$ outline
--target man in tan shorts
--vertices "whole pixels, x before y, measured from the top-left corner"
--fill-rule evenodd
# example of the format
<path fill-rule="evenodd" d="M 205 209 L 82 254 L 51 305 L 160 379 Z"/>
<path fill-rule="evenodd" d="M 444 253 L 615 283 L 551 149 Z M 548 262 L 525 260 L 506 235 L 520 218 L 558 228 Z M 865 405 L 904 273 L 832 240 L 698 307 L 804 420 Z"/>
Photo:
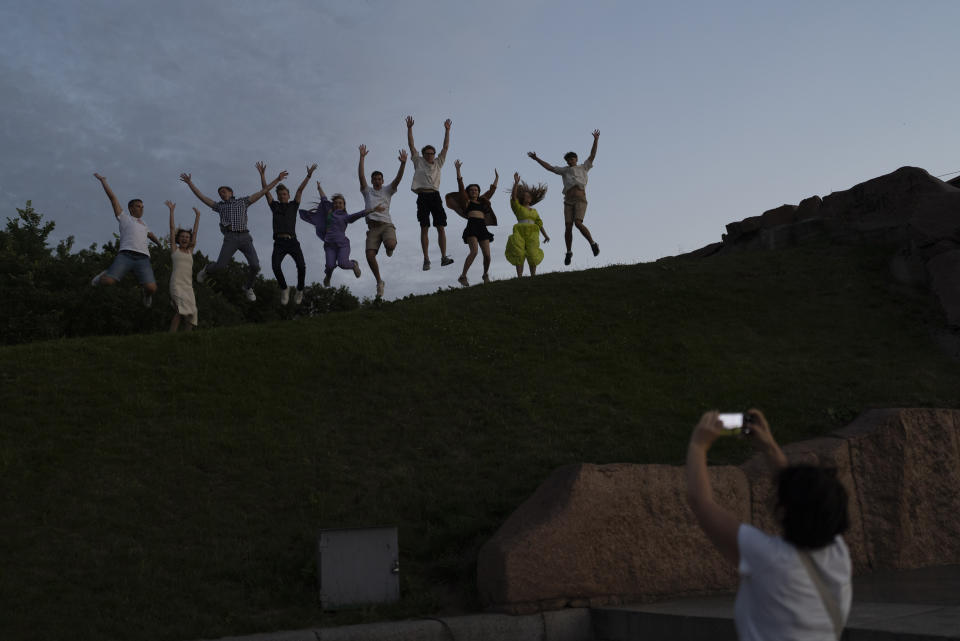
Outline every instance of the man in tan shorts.
<path fill-rule="evenodd" d="M 599 246 L 593 239 L 588 229 L 583 223 L 587 205 L 585 190 L 588 178 L 587 173 L 592 167 L 598 149 L 599 130 L 594 130 L 592 134 L 594 139 L 590 155 L 585 163 L 577 165 L 578 156 L 573 150 L 564 155 L 567 165 L 563 167 L 550 165 L 538 157 L 535 152 L 531 151 L 527 154 L 547 170 L 560 175 L 563 181 L 565 232 L 566 252 L 564 265 L 570 265 L 572 257 L 572 229 L 574 224 L 590 245 L 594 256 L 599 255 Z"/>
<path fill-rule="evenodd" d="M 383 205 L 383 211 L 373 211 L 367 216 L 366 259 L 377 282 L 376 289 L 376 297 L 382 297 L 384 293 L 385 283 L 382 279 L 376 257 L 381 244 L 385 247 L 387 257 L 391 256 L 397 244 L 396 231 L 389 212 L 390 202 L 397 189 L 403 175 L 408 156 L 406 150 L 400 150 L 399 157 L 400 166 L 395 178 L 389 185 L 385 186 L 382 172 L 374 171 L 371 175 L 371 185 L 367 184 L 365 177 L 364 160 L 369 151 L 364 144 L 359 146 L 358 176 L 366 210 L 373 210 L 379 205 Z"/>

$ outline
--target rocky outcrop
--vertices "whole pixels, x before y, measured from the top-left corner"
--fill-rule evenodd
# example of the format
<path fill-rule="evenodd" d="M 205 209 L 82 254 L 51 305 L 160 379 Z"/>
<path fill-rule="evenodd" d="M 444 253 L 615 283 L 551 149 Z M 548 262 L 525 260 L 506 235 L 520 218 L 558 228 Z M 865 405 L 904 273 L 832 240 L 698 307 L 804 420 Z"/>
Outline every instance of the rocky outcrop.
<path fill-rule="evenodd" d="M 577 464 L 557 469 L 479 551 L 477 584 L 482 598 L 492 609 L 520 613 L 564 607 L 644 601 L 727 590 L 736 584 L 735 569 L 725 562 L 704 537 L 686 503 L 683 467 L 623 464 L 603 465 Z M 784 449 L 790 461 L 834 465 L 850 493 L 851 528 L 846 535 L 856 572 L 885 568 L 906 568 L 960 563 L 960 410 L 900 409 L 870 411 L 830 436 L 788 445 Z M 773 514 L 774 488 L 765 464 L 758 456 L 741 466 L 711 467 L 712 484 L 719 501 L 743 520 L 774 533 L 778 528 Z"/>
<path fill-rule="evenodd" d="M 727 225 L 722 241 L 689 253 L 695 257 L 755 249 L 777 249 L 796 246 L 807 242 L 828 240 L 843 243 L 888 243 L 900 247 L 893 263 L 893 274 L 902 281 L 928 286 L 940 301 L 950 326 L 960 328 L 960 181 L 943 182 L 919 168 L 903 167 L 895 171 L 822 198 L 815 196 L 805 199 L 797 205 L 784 205 Z"/>

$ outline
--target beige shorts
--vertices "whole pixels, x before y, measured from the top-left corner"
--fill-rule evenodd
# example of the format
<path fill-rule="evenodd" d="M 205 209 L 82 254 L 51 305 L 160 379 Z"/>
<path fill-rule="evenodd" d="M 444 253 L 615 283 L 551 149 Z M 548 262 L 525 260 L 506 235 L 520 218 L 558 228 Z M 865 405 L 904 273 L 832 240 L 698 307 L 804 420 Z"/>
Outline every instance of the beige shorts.
<path fill-rule="evenodd" d="M 397 241 L 395 226 L 389 223 L 372 221 L 368 223 L 368 228 L 366 238 L 366 249 L 371 250 L 378 251 L 381 244 L 391 239 L 395 245 Z"/>
<path fill-rule="evenodd" d="M 571 224 L 575 221 L 583 221 L 587 207 L 587 203 L 586 199 L 579 199 L 575 200 L 564 200 L 564 219 L 566 224 Z"/>

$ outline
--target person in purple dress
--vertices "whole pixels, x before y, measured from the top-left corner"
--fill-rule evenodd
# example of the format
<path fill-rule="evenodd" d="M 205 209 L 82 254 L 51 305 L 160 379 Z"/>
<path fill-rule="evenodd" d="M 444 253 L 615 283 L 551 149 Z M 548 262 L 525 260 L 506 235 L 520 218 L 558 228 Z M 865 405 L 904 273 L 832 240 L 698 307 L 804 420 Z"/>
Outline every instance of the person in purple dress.
<path fill-rule="evenodd" d="M 338 193 L 333 195 L 332 200 L 327 198 L 318 180 L 317 188 L 322 200 L 311 210 L 299 210 L 300 218 L 315 226 L 316 234 L 324 243 L 326 264 L 323 286 L 328 288 L 335 267 L 352 270 L 357 278 L 362 274 L 358 261 L 350 259 L 350 242 L 345 233 L 349 224 L 374 212 L 381 212 L 385 209 L 382 204 L 351 214 L 347 214 L 344 195 Z"/>

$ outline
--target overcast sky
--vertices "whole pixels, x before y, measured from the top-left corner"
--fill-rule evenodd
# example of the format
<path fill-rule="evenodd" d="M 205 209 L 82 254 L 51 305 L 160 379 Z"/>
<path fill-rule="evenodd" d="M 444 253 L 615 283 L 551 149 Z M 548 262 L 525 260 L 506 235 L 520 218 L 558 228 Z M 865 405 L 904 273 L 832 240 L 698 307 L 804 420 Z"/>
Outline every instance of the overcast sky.
<path fill-rule="evenodd" d="M 538 209 L 552 238 L 541 271 L 650 261 L 718 241 L 726 223 L 816 194 L 822 196 L 907 165 L 921 166 L 935 175 L 960 170 L 960 158 L 953 151 L 953 114 L 960 104 L 960 84 L 952 76 L 960 3 L 950 1 L 662 2 L 430 1 L 225 1 L 40 0 L 0 4 L 0 119 L 0 200 L 7 218 L 28 200 L 56 225 L 55 238 L 75 235 L 78 248 L 110 240 L 118 227 L 93 172 L 105 174 L 121 201 L 143 198 L 146 222 L 160 235 L 166 234 L 166 198 L 177 202 L 180 223 L 190 224 L 194 204 L 203 210 L 199 249 L 215 257 L 220 240 L 216 219 L 177 178 L 189 171 L 200 189 L 212 197 L 221 183 L 244 195 L 260 189 L 254 162 L 266 161 L 270 177 L 285 168 L 293 190 L 313 161 L 328 193 L 343 191 L 350 211 L 362 208 L 356 173 L 359 143 L 371 148 L 366 169 L 395 175 L 398 150 L 406 146 L 404 115 L 414 115 L 416 145 L 441 144 L 444 118 L 454 120 L 443 191 L 455 189 L 454 159 L 462 159 L 465 180 L 486 186 L 499 168 L 503 190 L 510 186 L 513 172 L 551 187 Z M 391 209 L 400 242 L 393 258 L 379 257 L 389 298 L 455 285 L 466 251 L 460 218 L 451 212 L 448 241 L 456 265 L 440 268 L 432 230 L 433 270 L 422 273 L 410 164 Z M 602 249 L 597 259 L 577 234 L 572 267 L 564 268 L 561 181 L 525 156 L 531 149 L 555 165 L 569 149 L 586 158 L 595 128 L 601 131 L 599 150 L 587 189 L 589 205 L 585 221 Z M 514 221 L 505 192 L 493 200 L 501 224 L 494 229 L 492 277 L 515 276 L 502 251 Z M 333 280 L 362 297 L 374 294 L 374 282 L 363 259 L 363 222 L 348 230 L 364 276 L 338 271 Z M 251 228 L 267 278 L 272 244 L 269 210 L 263 200 L 250 208 Z M 298 231 L 308 262 L 308 281 L 322 280 L 322 244 L 302 222 Z M 471 282 L 479 282 L 479 263 L 472 268 Z"/>

